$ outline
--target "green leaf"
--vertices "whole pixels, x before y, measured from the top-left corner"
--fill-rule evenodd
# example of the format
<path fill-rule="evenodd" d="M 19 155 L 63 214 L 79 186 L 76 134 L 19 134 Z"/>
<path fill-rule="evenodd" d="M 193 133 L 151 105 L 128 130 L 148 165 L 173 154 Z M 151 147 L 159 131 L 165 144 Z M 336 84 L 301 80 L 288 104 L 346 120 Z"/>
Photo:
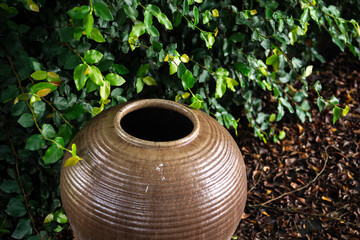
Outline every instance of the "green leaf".
<path fill-rule="evenodd" d="M 319 80 L 317 81 L 316 82 L 314 86 L 315 90 L 318 92 L 322 90 L 322 86 Z"/>
<path fill-rule="evenodd" d="M 265 1 L 265 7 L 271 10 L 275 10 L 279 5 L 279 4 L 278 2 L 274 0 L 269 0 L 271 1 Z"/>
<path fill-rule="evenodd" d="M 132 30 L 129 36 L 135 38 L 137 38 L 145 33 L 146 29 L 145 24 L 141 22 L 138 22 L 137 24 L 133 26 Z"/>
<path fill-rule="evenodd" d="M 347 104 L 343 110 L 342 115 L 345 116 L 347 115 L 350 109 L 349 108 Z"/>
<path fill-rule="evenodd" d="M 341 50 L 343 53 L 345 49 L 345 43 L 339 39 L 335 37 L 333 37 L 332 40 Z"/>
<path fill-rule="evenodd" d="M 4 180 L 0 185 L 0 190 L 1 190 L 6 193 L 21 193 L 21 191 L 20 186 L 16 180 Z"/>
<path fill-rule="evenodd" d="M 108 81 L 104 81 L 104 85 L 100 87 L 100 95 L 102 100 L 106 100 L 110 94 L 110 83 Z"/>
<path fill-rule="evenodd" d="M 64 144 L 68 144 L 73 135 L 72 130 L 70 126 L 66 124 L 62 124 L 64 125 L 61 125 L 58 132 L 58 136 L 63 138 L 64 142 Z"/>
<path fill-rule="evenodd" d="M 86 92 L 89 93 L 94 91 L 98 89 L 100 87 L 97 85 L 92 81 L 87 81 L 85 88 L 86 88 Z"/>
<path fill-rule="evenodd" d="M 198 94 L 197 94 L 191 98 L 191 102 L 192 102 L 189 107 L 195 109 L 202 109 L 204 106 L 204 102 L 202 97 Z"/>
<path fill-rule="evenodd" d="M 31 235 L 32 233 L 31 220 L 27 218 L 21 218 L 18 222 L 18 223 L 13 233 L 12 233 L 11 237 L 15 239 L 22 239 L 26 237 Z"/>
<path fill-rule="evenodd" d="M 290 42 L 291 45 L 295 45 L 295 44 L 297 41 L 297 36 L 295 32 L 293 31 L 289 32 L 288 34 Z"/>
<path fill-rule="evenodd" d="M 187 70 L 186 70 L 181 79 L 182 80 L 182 84 L 185 91 L 186 91 L 190 88 L 192 88 L 194 86 L 195 80 L 191 71 Z"/>
<path fill-rule="evenodd" d="M 35 80 L 43 80 L 47 78 L 47 72 L 45 71 L 37 71 L 33 73 L 29 76 L 31 77 Z"/>
<path fill-rule="evenodd" d="M 226 79 L 226 83 L 227 87 L 228 88 L 232 91 L 234 92 L 237 90 L 233 87 L 236 86 L 239 84 L 235 79 L 227 77 Z"/>
<path fill-rule="evenodd" d="M 25 149 L 33 151 L 40 149 L 44 144 L 44 140 L 41 134 L 35 134 L 33 135 L 27 139 L 25 147 Z"/>
<path fill-rule="evenodd" d="M 311 65 L 307 66 L 307 67 L 305 71 L 305 77 L 307 77 L 311 75 L 313 68 L 313 67 L 314 66 Z"/>
<path fill-rule="evenodd" d="M 183 3 L 182 9 L 183 8 L 182 14 L 183 16 L 187 15 L 187 14 L 189 10 L 189 4 L 188 0 L 184 0 Z"/>
<path fill-rule="evenodd" d="M 160 35 L 160 34 L 156 28 L 155 26 L 150 26 L 150 28 L 147 28 L 147 32 L 153 37 L 159 37 Z"/>
<path fill-rule="evenodd" d="M 330 102 L 334 105 L 335 105 L 339 104 L 339 100 L 334 96 L 332 96 L 332 99 L 331 97 Z"/>
<path fill-rule="evenodd" d="M 45 164 L 52 164 L 58 161 L 63 155 L 63 150 L 58 147 L 59 146 L 53 145 L 49 147 L 45 153 L 45 154 L 43 158 Z"/>
<path fill-rule="evenodd" d="M 45 224 L 48 223 L 52 222 L 54 218 L 54 214 L 53 213 L 49 213 L 45 218 L 43 223 Z"/>
<path fill-rule="evenodd" d="M 46 109 L 46 105 L 45 103 L 41 101 L 36 101 L 38 102 L 33 103 L 34 113 L 38 115 L 39 115 L 43 114 Z"/>
<path fill-rule="evenodd" d="M 146 85 L 151 86 L 157 85 L 157 84 L 154 78 L 150 77 L 151 76 L 147 76 L 143 78 L 143 81 Z"/>
<path fill-rule="evenodd" d="M 275 55 L 272 55 L 266 59 L 266 64 L 268 65 L 272 65 L 276 62 L 279 61 L 279 56 Z"/>
<path fill-rule="evenodd" d="M 171 61 L 169 70 L 169 74 L 172 75 L 177 72 L 178 68 L 178 66 L 175 61 Z"/>
<path fill-rule="evenodd" d="M 206 10 L 203 17 L 203 23 L 204 25 L 208 23 L 212 18 L 212 15 L 210 11 L 208 10 Z"/>
<path fill-rule="evenodd" d="M 66 69 L 74 69 L 75 67 L 76 66 L 81 63 L 81 59 L 75 54 L 71 54 L 70 56 L 67 56 L 64 67 Z M 58 82 L 60 80 L 59 78 Z"/>
<path fill-rule="evenodd" d="M 37 94 L 41 95 L 42 92 L 40 91 L 43 90 L 48 89 L 49 92 L 51 92 L 57 89 L 57 86 L 54 85 L 48 82 L 41 82 L 36 84 L 31 87 L 31 93 L 36 94 Z"/>
<path fill-rule="evenodd" d="M 76 157 L 77 155 L 77 148 L 75 143 L 73 143 L 71 147 L 72 149 L 71 154 L 72 152 L 72 157 Z"/>
<path fill-rule="evenodd" d="M 194 21 L 194 26 L 196 26 L 199 22 L 199 9 L 195 6 L 193 7 Z"/>
<path fill-rule="evenodd" d="M 222 68 L 218 68 L 216 71 L 216 75 L 219 77 L 226 78 L 229 74 L 229 73 L 226 69 Z"/>
<path fill-rule="evenodd" d="M 101 2 L 95 2 L 94 4 L 93 2 L 93 7 L 96 15 L 97 15 L 101 18 L 106 21 L 113 21 L 114 19 L 112 14 L 108 7 L 105 3 Z"/>
<path fill-rule="evenodd" d="M 91 66 L 91 70 L 88 74 L 90 78 L 95 84 L 99 86 L 103 86 L 104 84 L 104 82 L 102 74 L 100 70 L 95 66 Z"/>
<path fill-rule="evenodd" d="M 278 113 L 276 119 L 277 122 L 281 120 L 285 114 L 285 112 L 282 104 L 280 103 L 278 103 L 278 108 L 277 106 Z"/>
<path fill-rule="evenodd" d="M 290 113 L 294 113 L 294 110 L 290 103 L 285 99 L 281 97 L 279 99 L 282 104 L 283 105 L 288 109 Z"/>
<path fill-rule="evenodd" d="M 306 115 L 304 111 L 301 107 L 297 105 L 296 108 L 296 113 L 298 117 L 301 121 L 303 123 L 304 123 L 306 119 Z"/>
<path fill-rule="evenodd" d="M 83 29 L 79 27 L 78 27 L 74 29 L 74 35 L 73 35 L 76 40 L 79 40 L 83 34 Z"/>
<path fill-rule="evenodd" d="M 138 17 L 138 13 L 137 10 L 129 5 L 123 5 L 123 9 L 124 9 L 126 15 L 134 21 L 136 21 L 137 17 Z"/>
<path fill-rule="evenodd" d="M 113 67 L 117 73 L 122 75 L 130 73 L 129 72 L 129 71 L 124 65 L 120 64 L 113 64 Z"/>
<path fill-rule="evenodd" d="M 112 86 L 120 86 L 124 84 L 126 82 L 124 78 L 117 74 L 113 73 L 110 73 L 106 75 L 105 78 L 110 84 Z"/>
<path fill-rule="evenodd" d="M 73 120 L 77 118 L 83 114 L 84 114 L 84 105 L 80 104 L 76 104 L 78 105 L 74 105 L 67 110 L 65 116 L 68 120 Z"/>
<path fill-rule="evenodd" d="M 247 77 L 249 77 L 250 71 L 250 70 L 245 64 L 241 62 L 238 62 L 234 64 L 234 66 L 236 70 L 241 72 L 241 73 Z"/>
<path fill-rule="evenodd" d="M 102 59 L 103 55 L 102 53 L 96 50 L 89 50 L 85 52 L 84 60 L 88 63 L 90 64 L 99 62 Z"/>
<path fill-rule="evenodd" d="M 88 38 L 90 37 L 92 30 L 94 22 L 94 19 L 91 13 L 88 13 L 83 20 L 83 27 L 86 34 Z"/>
<path fill-rule="evenodd" d="M 317 100 L 317 105 L 319 109 L 320 112 L 323 110 L 326 105 L 326 104 L 322 97 L 318 97 Z"/>
<path fill-rule="evenodd" d="M 99 43 L 106 42 L 106 41 L 102 34 L 100 33 L 99 29 L 95 28 L 92 28 L 90 36 L 90 38 Z"/>
<path fill-rule="evenodd" d="M 173 27 L 170 21 L 164 13 L 159 13 L 161 14 L 157 15 L 157 18 L 160 23 L 164 25 L 166 29 L 171 30 L 173 29 Z"/>
<path fill-rule="evenodd" d="M 23 200 L 22 198 L 12 197 L 9 202 L 5 211 L 7 214 L 13 217 L 21 217 L 25 215 L 27 211 Z"/>
<path fill-rule="evenodd" d="M 84 64 L 79 64 L 75 69 L 73 75 L 73 76 L 77 90 L 79 91 L 80 90 L 84 87 L 86 82 L 88 78 L 88 76 L 85 76 L 85 72 L 87 68 L 88 67 Z"/>
<path fill-rule="evenodd" d="M 161 13 L 161 11 L 159 7 L 155 5 L 151 4 L 148 4 L 146 7 L 146 8 L 152 15 L 156 16 Z"/>
<path fill-rule="evenodd" d="M 144 81 L 143 83 L 142 78 L 137 78 L 136 85 L 136 89 L 138 94 L 139 93 L 143 90 L 144 85 Z"/>
<path fill-rule="evenodd" d="M 221 77 L 217 77 L 216 83 L 215 94 L 215 98 L 221 98 L 224 94 L 226 90 L 226 82 L 225 78 Z"/>
<path fill-rule="evenodd" d="M 340 108 L 336 106 L 335 106 L 333 110 L 333 123 L 334 125 L 339 118 L 340 118 L 341 114 L 341 108 Z"/>
<path fill-rule="evenodd" d="M 300 59 L 293 57 L 292 60 L 293 65 L 295 68 L 295 69 L 299 70 L 302 66 L 302 61 Z"/>
<path fill-rule="evenodd" d="M 233 42 L 238 43 L 236 42 L 241 42 L 245 37 L 246 35 L 244 33 L 238 32 L 233 34 L 232 34 L 230 38 Z"/>
<path fill-rule="evenodd" d="M 15 86 L 12 85 L 10 86 L 4 90 L 3 89 L 1 95 L 0 99 L 1 99 L 0 101 L 4 103 L 5 103 L 15 98 L 19 95 L 19 89 Z"/>
<path fill-rule="evenodd" d="M 181 62 L 180 62 L 177 70 L 177 74 L 178 78 L 182 79 L 181 78 L 185 72 L 186 70 L 186 69 L 185 65 Z"/>
<path fill-rule="evenodd" d="M 276 120 L 276 116 L 278 116 L 274 113 L 272 113 L 269 118 L 269 122 L 274 122 Z"/>
<path fill-rule="evenodd" d="M 304 27 L 305 23 L 307 23 L 309 21 L 310 17 L 310 11 L 308 6 L 307 8 L 305 8 L 301 16 L 300 20 L 303 27 Z"/>
<path fill-rule="evenodd" d="M 66 215 L 62 212 L 60 211 L 56 211 L 54 214 L 54 220 L 59 223 L 62 224 L 63 224 L 67 223 L 67 219 Z"/>
<path fill-rule="evenodd" d="M 14 116 L 19 116 L 27 111 L 28 108 L 25 102 L 24 101 L 20 101 L 16 103 L 11 110 L 11 114 Z"/>
<path fill-rule="evenodd" d="M 305 98 L 305 96 L 302 91 L 297 91 L 293 97 L 294 101 L 298 102 L 302 102 Z"/>
<path fill-rule="evenodd" d="M 141 66 L 140 67 L 138 70 L 136 75 L 141 78 L 147 75 L 149 70 L 150 64 L 145 64 Z"/>
<path fill-rule="evenodd" d="M 286 132 L 282 131 L 281 131 L 278 136 L 278 139 L 281 140 L 285 139 L 286 135 Z"/>
<path fill-rule="evenodd" d="M 72 9 L 68 11 L 67 12 L 67 13 L 71 18 L 76 19 L 83 19 L 90 11 L 90 7 L 88 5 L 84 5 L 80 7 L 75 7 Z"/>
<path fill-rule="evenodd" d="M 52 125 L 50 124 L 43 124 L 42 127 L 42 133 L 46 138 L 50 138 L 50 139 L 55 137 L 56 133 L 56 132 Z"/>
<path fill-rule="evenodd" d="M 25 128 L 32 127 L 34 124 L 34 119 L 32 114 L 28 113 L 23 113 L 25 114 L 22 114 L 20 118 L 19 118 L 17 122 L 23 127 Z"/>

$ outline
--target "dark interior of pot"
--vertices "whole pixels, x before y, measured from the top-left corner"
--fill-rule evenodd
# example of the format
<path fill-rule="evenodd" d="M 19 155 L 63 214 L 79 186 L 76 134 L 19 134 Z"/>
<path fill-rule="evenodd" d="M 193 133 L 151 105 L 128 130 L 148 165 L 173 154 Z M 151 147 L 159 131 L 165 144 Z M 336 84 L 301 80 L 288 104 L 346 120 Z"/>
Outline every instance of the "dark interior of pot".
<path fill-rule="evenodd" d="M 179 112 L 168 109 L 162 108 L 146 107 L 148 108 L 142 108 L 128 113 L 121 119 L 120 124 L 123 130 L 127 133 L 137 138 L 149 141 L 153 141 L 164 142 L 177 140 L 187 136 L 192 132 L 194 126 L 191 120 L 187 117 Z"/>

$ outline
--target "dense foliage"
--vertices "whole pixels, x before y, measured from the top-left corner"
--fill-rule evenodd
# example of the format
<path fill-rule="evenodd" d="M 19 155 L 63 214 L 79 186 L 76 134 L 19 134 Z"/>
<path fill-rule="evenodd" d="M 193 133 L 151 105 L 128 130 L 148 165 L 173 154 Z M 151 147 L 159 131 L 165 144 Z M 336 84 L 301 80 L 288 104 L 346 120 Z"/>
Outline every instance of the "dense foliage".
<path fill-rule="evenodd" d="M 0 179 L 0 237 L 11 237 L 15 239 L 43 239 L 52 238 L 66 226 L 67 222 L 59 197 L 59 177 L 62 157 L 65 150 L 73 154 L 66 164 L 75 165 L 82 157 L 76 155 L 76 145 L 67 147 L 76 132 L 92 117 L 109 107 L 121 102 L 144 98 L 164 98 L 186 103 L 197 109 L 202 109 L 217 118 L 219 122 L 237 132 L 238 124 L 237 117 L 246 117 L 256 136 L 265 142 L 271 140 L 275 142 L 286 138 L 286 132 L 276 130 L 275 122 L 281 121 L 287 111 L 295 115 L 302 121 L 311 120 L 310 105 L 306 99 L 310 90 L 318 94 L 317 104 L 320 112 L 326 107 L 333 110 L 333 123 L 350 110 L 335 97 L 328 99 L 321 97 L 322 87 L 320 82 L 310 82 L 306 79 L 313 71 L 312 63 L 327 61 L 322 54 L 325 45 L 334 43 L 342 51 L 348 51 L 360 59 L 360 25 L 353 19 L 359 16 L 360 5 L 358 0 L 325 2 L 316 0 L 280 1 L 251 0 L 245 1 L 183 0 L 161 1 L 114 0 L 64 1 L 0 0 L 0 33 L 1 119 L 0 170 L 3 174 Z"/>

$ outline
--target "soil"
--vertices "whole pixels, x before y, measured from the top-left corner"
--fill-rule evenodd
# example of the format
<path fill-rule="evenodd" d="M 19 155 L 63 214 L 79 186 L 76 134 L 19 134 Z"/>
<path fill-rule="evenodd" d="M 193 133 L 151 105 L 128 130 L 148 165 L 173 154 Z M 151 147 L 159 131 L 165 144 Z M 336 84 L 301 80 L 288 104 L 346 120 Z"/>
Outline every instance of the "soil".
<path fill-rule="evenodd" d="M 314 73 L 309 79 L 309 84 L 313 85 L 318 79 L 323 87 L 321 94 L 328 99 L 333 95 L 339 99 L 341 107 L 350 106 L 350 112 L 332 125 L 332 111 L 326 108 L 319 114 L 314 93 L 310 95 L 312 122 L 303 123 L 294 116 L 288 116 L 286 120 L 277 123 L 276 130 L 285 130 L 286 138 L 278 143 L 269 143 L 265 144 L 254 138 L 251 129 L 245 128 L 240 131 L 239 145 L 244 156 L 247 168 L 248 186 L 248 199 L 243 218 L 239 225 L 236 235 L 238 239 L 360 239 L 360 135 L 360 62 L 355 60 L 350 55 L 342 54 L 337 58 L 323 66 L 321 70 Z"/>

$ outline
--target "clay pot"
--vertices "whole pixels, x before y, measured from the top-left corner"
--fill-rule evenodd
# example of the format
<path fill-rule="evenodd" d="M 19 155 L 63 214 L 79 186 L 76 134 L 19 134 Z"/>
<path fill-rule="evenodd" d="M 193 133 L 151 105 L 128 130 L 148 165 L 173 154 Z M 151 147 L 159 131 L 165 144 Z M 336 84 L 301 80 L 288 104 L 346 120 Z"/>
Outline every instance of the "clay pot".
<path fill-rule="evenodd" d="M 122 104 L 110 108 L 89 121 L 72 140 L 77 146 L 78 155 L 84 159 L 73 167 L 63 167 L 61 173 L 61 193 L 62 203 L 73 231 L 79 240 L 108 240 L 121 239 L 125 240 L 156 239 L 186 240 L 191 239 L 222 240 L 230 239 L 237 227 L 245 206 L 247 190 L 245 167 L 241 153 L 230 134 L 215 120 L 203 112 L 172 101 L 151 99 Z M 66 153 L 64 161 L 71 156 Z"/>

